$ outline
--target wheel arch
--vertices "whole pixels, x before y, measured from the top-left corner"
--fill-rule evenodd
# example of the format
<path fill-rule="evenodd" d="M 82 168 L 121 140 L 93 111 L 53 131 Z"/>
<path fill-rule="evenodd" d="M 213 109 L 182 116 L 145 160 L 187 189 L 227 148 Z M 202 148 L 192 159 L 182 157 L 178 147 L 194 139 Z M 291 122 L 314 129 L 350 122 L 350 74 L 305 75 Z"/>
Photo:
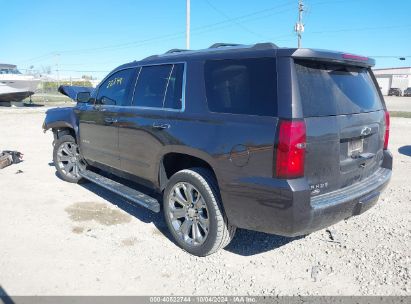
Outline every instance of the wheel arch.
<path fill-rule="evenodd" d="M 160 161 L 158 170 L 159 186 L 160 190 L 163 191 L 172 175 L 181 170 L 195 167 L 199 167 L 208 169 L 214 176 L 218 185 L 218 173 L 214 170 L 213 161 L 212 157 L 208 155 L 202 155 L 202 152 L 198 153 L 197 151 L 184 151 L 172 150 L 174 151 L 169 151 L 163 155 Z"/>
<path fill-rule="evenodd" d="M 70 135 L 74 137 L 77 142 L 78 142 L 78 128 L 75 126 L 66 121 L 55 121 L 44 126 L 44 131 L 50 130 L 52 131 L 54 136 L 54 140 L 58 140 L 61 136 L 66 135 Z"/>

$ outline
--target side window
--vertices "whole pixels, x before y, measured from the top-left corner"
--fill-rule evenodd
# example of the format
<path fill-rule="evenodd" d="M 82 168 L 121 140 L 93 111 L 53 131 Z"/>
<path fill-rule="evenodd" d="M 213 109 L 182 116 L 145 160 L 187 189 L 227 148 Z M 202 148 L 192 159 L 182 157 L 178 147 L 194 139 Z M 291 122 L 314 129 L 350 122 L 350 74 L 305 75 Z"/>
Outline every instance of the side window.
<path fill-rule="evenodd" d="M 173 65 L 157 65 L 155 66 L 148 66 L 142 67 L 137 83 L 134 95 L 133 105 L 143 107 L 162 108 L 164 101 L 167 88 L 168 80 L 173 67 Z"/>
<path fill-rule="evenodd" d="M 130 89 L 130 85 L 132 81 L 134 74 L 135 69 L 131 68 L 132 69 L 126 69 L 115 73 L 108 78 L 100 85 L 96 100 L 96 104 L 108 105 L 112 105 L 123 106 L 130 105 L 129 95 Z"/>
<path fill-rule="evenodd" d="M 182 94 L 183 84 L 184 64 L 175 64 L 172 70 L 167 87 L 167 90 L 164 103 L 164 108 L 173 109 L 182 109 L 182 98 L 183 98 Z"/>
<path fill-rule="evenodd" d="M 274 58 L 250 58 L 248 59 L 224 60 L 216 60 L 206 61 L 205 66 L 205 76 L 206 94 L 209 110 L 213 112 L 267 116 L 275 116 L 277 113 L 277 102 L 276 98 L 277 92 L 276 64 Z"/>

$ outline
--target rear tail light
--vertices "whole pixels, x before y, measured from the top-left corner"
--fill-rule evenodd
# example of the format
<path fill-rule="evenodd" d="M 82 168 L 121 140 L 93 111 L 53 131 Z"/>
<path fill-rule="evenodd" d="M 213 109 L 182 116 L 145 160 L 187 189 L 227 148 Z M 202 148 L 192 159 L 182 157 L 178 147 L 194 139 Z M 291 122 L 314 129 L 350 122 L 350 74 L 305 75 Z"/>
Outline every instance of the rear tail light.
<path fill-rule="evenodd" d="M 390 115 L 388 111 L 386 109 L 385 111 L 385 127 L 386 125 L 384 140 L 384 149 L 387 150 L 388 148 L 389 137 L 390 123 Z"/>
<path fill-rule="evenodd" d="M 279 123 L 279 139 L 276 151 L 276 176 L 280 178 L 296 178 L 304 175 L 304 163 L 306 143 L 306 130 L 304 121 L 293 121 L 281 120 Z"/>

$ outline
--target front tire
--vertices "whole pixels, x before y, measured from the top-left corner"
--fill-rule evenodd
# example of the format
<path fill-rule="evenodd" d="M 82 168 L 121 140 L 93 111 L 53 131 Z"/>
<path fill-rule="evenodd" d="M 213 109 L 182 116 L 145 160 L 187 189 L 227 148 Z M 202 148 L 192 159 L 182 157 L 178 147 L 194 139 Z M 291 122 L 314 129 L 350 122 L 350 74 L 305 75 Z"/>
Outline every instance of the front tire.
<path fill-rule="evenodd" d="M 234 236 L 236 228 L 230 224 L 222 208 L 220 196 L 217 183 L 213 175 L 209 170 L 202 168 L 192 168 L 179 171 L 172 176 L 164 192 L 164 198 L 163 203 L 165 220 L 172 235 L 177 244 L 186 251 L 197 256 L 206 256 L 211 254 L 228 245 Z"/>
<path fill-rule="evenodd" d="M 69 135 L 64 135 L 57 139 L 54 145 L 53 154 L 53 161 L 56 169 L 60 177 L 65 181 L 72 183 L 79 183 L 82 179 L 80 175 L 81 171 L 86 169 L 86 164 L 79 152 L 79 148 L 73 136 Z"/>

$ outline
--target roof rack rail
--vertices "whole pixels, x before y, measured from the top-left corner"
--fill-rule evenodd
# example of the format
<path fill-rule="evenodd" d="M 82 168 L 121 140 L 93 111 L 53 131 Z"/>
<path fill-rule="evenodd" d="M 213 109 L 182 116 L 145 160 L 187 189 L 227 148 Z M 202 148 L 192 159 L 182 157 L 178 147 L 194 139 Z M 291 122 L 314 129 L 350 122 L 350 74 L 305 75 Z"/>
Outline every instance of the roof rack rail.
<path fill-rule="evenodd" d="M 176 49 L 171 49 L 164 53 L 164 54 L 177 53 L 181 52 L 190 51 L 186 49 L 180 49 L 174 48 Z"/>
<path fill-rule="evenodd" d="M 278 46 L 276 44 L 269 42 L 265 43 L 258 43 L 253 45 L 252 48 L 255 49 L 269 49 L 278 48 Z"/>
<path fill-rule="evenodd" d="M 160 57 L 157 55 L 151 55 L 141 60 L 148 60 Z"/>
<path fill-rule="evenodd" d="M 234 46 L 239 46 L 243 44 L 226 43 L 216 43 L 214 44 L 209 47 L 210 49 L 213 48 L 225 47 Z"/>

